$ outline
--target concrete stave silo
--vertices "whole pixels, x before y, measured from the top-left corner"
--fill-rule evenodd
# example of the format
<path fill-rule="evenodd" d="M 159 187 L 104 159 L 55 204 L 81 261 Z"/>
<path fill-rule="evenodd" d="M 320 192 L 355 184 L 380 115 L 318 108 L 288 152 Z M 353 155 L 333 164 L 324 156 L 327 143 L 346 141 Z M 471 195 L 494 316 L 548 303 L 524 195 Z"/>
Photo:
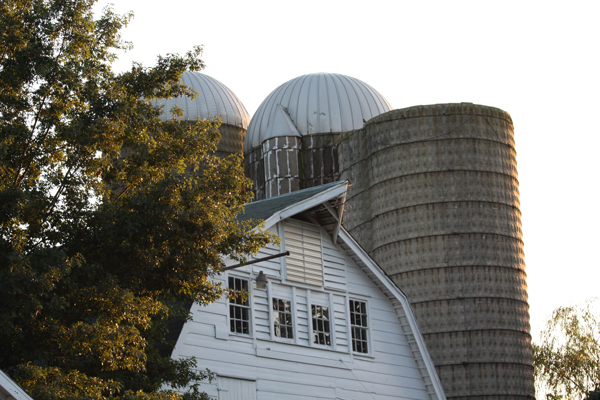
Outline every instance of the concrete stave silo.
<path fill-rule="evenodd" d="M 512 120 L 508 114 L 495 108 L 462 103 L 414 107 L 387 112 L 372 119 L 361 129 L 341 135 L 338 147 L 341 179 L 348 179 L 353 185 L 348 192 L 344 226 L 401 288 L 409 298 L 448 398 L 521 399 L 534 396 L 532 360 L 515 153 Z"/>

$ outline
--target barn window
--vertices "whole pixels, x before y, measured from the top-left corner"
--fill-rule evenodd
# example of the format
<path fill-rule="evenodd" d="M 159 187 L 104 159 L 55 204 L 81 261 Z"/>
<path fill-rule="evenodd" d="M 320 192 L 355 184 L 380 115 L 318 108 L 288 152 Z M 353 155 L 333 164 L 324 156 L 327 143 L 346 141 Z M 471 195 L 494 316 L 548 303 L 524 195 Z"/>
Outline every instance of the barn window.
<path fill-rule="evenodd" d="M 361 301 L 350 300 L 350 314 L 352 338 L 352 346 L 354 352 L 363 353 L 368 353 L 368 341 L 367 336 L 368 324 L 366 303 Z"/>
<path fill-rule="evenodd" d="M 248 297 L 241 294 L 244 290 L 246 295 L 248 291 L 248 280 L 231 276 L 228 278 L 229 288 L 232 292 L 237 293 L 237 296 L 229 300 L 230 331 L 234 333 L 246 334 L 250 334 L 249 330 L 250 310 L 248 299 Z"/>
<path fill-rule="evenodd" d="M 331 345 L 330 328 L 330 324 L 328 307 L 321 306 L 317 305 L 311 305 L 312 313 L 313 341 L 313 343 L 327 346 Z"/>
<path fill-rule="evenodd" d="M 323 271 L 320 227 L 316 225 L 300 221 L 288 219 L 284 225 L 285 249 L 291 253 L 286 259 L 286 280 L 318 286 L 323 286 Z"/>
<path fill-rule="evenodd" d="M 283 338 L 293 338 L 293 327 L 291 306 L 291 302 L 288 300 L 273 298 L 273 306 L 274 328 L 275 336 Z"/>

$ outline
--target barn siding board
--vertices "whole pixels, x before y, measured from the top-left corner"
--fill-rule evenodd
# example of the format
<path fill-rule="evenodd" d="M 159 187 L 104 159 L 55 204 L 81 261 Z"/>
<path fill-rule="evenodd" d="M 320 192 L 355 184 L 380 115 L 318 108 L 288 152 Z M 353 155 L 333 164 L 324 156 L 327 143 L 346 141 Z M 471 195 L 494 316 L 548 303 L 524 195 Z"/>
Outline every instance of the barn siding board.
<path fill-rule="evenodd" d="M 273 392 L 260 392 L 260 400 L 281 400 L 281 394 Z M 306 397 L 303 395 L 297 395 L 289 394 L 285 396 L 285 400 L 306 400 Z M 314 398 L 314 400 L 328 400 L 339 399 L 336 397 L 321 397 L 323 396 Z"/>
<path fill-rule="evenodd" d="M 318 396 L 322 396 L 331 398 L 335 398 L 335 389 L 331 386 L 324 386 L 306 385 L 305 381 L 303 384 L 293 383 L 288 381 L 282 382 L 266 380 L 267 379 L 261 379 L 257 387 L 259 391 L 267 391 L 284 395 L 290 394 L 291 395 L 295 395 L 300 393 L 307 398 L 313 398 Z"/>

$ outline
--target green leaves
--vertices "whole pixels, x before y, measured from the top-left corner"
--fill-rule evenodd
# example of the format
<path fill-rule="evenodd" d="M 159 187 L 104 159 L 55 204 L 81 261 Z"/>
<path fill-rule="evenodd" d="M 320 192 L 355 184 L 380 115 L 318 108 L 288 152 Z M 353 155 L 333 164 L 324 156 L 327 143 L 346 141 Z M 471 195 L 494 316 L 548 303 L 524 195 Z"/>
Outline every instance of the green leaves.
<path fill-rule="evenodd" d="M 540 344 L 533 343 L 535 377 L 539 384 L 545 387 L 551 398 L 581 399 L 600 382 L 600 320 L 594 307 L 598 299 L 590 299 L 583 306 L 561 307 L 554 311 L 541 334 Z"/>
<path fill-rule="evenodd" d="M 0 3 L 0 322 L 0 368 L 7 370 L 37 399 L 54 398 L 199 399 L 204 397 L 196 384 L 212 375 L 197 370 L 193 360 L 172 360 L 159 354 L 157 347 L 164 344 L 165 322 L 174 316 L 186 317 L 178 305 L 195 301 L 205 305 L 220 297 L 224 290 L 210 279 L 223 267 L 223 255 L 240 260 L 267 244 L 272 238 L 236 221 L 236 215 L 251 198 L 240 154 L 223 159 L 216 156 L 220 121 L 161 120 L 159 111 L 146 100 L 196 94 L 179 82 L 183 71 L 202 69 L 201 46 L 182 56 L 172 54 L 158 58 L 157 65 L 150 68 L 137 64 L 123 74 L 115 75 L 110 68 L 116 50 L 130 47 L 118 35 L 132 15 L 117 16 L 108 8 L 98 20 L 92 19 L 92 0 L 7 0 Z M 185 387 L 191 391 L 183 396 L 174 392 Z"/>

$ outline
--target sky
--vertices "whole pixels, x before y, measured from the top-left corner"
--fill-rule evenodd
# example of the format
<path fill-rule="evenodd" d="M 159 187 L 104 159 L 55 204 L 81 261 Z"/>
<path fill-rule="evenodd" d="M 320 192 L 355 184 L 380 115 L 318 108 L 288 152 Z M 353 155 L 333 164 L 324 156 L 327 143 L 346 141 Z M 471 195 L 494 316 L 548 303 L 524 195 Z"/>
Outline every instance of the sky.
<path fill-rule="evenodd" d="M 151 67 L 159 55 L 170 53 L 184 54 L 196 45 L 204 45 L 205 73 L 225 84 L 240 98 L 251 117 L 270 92 L 283 83 L 300 75 L 317 72 L 341 73 L 360 79 L 375 88 L 396 108 L 425 104 L 467 102 L 501 108 L 510 114 L 514 122 L 531 324 L 534 339 L 555 307 L 580 303 L 599 294 L 600 262 L 599 152 L 600 84 L 600 25 L 597 21 L 600 9 L 598 1 L 418 1 L 355 1 L 305 0 L 294 2 L 247 0 L 190 1 L 170 0 L 162 4 L 133 0 L 120 0 L 112 8 L 121 15 L 133 10 L 135 16 L 123 33 L 123 39 L 133 42 L 134 49 L 122 54 L 115 64 L 115 71 L 125 71 L 135 61 Z M 97 8 L 105 7 L 110 2 L 101 0 Z"/>

